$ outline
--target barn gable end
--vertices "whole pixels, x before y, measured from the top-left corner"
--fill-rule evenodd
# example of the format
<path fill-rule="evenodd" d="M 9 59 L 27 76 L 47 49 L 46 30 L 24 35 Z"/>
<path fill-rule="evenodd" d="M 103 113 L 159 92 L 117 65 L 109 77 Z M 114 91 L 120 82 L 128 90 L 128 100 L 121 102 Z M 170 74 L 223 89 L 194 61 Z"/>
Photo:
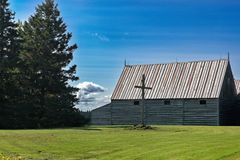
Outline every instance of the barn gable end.
<path fill-rule="evenodd" d="M 235 104 L 237 93 L 234 78 L 232 72 L 230 63 L 228 63 L 227 69 L 223 80 L 220 94 L 219 99 L 219 117 L 220 125 L 233 125 L 234 118 L 234 112 L 236 111 L 236 107 Z"/>

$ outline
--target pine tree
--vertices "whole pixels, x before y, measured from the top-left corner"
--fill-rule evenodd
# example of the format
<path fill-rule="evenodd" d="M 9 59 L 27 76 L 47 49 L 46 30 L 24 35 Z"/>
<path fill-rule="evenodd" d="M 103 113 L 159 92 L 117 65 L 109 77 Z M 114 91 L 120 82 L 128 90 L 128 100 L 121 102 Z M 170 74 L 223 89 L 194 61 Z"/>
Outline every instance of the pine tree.
<path fill-rule="evenodd" d="M 10 76 L 11 72 L 15 69 L 18 55 L 17 55 L 19 47 L 19 42 L 18 44 L 19 39 L 17 31 L 17 25 L 14 20 L 14 13 L 9 9 L 9 5 L 8 0 L 0 0 L 0 67 L 1 81 L 0 88 L 1 100 L 6 99 L 7 97 L 6 93 L 8 89 L 6 89 L 7 82 Z"/>
<path fill-rule="evenodd" d="M 15 13 L 14 13 L 9 9 L 9 5 L 8 0 L 0 0 L 0 63 L 0 71 L 4 71 L 7 69 L 13 69 L 16 65 L 16 60 L 19 47 L 19 38 L 17 30 L 18 25 L 15 23 L 14 18 Z"/>
<path fill-rule="evenodd" d="M 9 5 L 8 0 L 0 0 L 0 128 L 3 128 L 4 123 L 5 124 L 10 124 L 12 123 L 7 120 L 13 119 L 15 111 L 13 108 L 14 103 L 16 102 L 19 94 L 19 90 L 17 86 L 18 84 L 17 77 L 18 71 L 17 67 L 19 50 L 19 46 L 20 40 L 18 32 L 18 26 L 16 22 L 15 24 L 14 17 L 15 13 L 14 13 L 9 9 Z"/>
<path fill-rule="evenodd" d="M 20 55 L 23 66 L 21 71 L 25 76 L 24 84 L 26 93 L 24 94 L 28 95 L 28 101 L 34 108 L 34 116 L 38 127 L 45 127 L 62 126 L 73 125 L 78 123 L 74 117 L 80 112 L 73 106 L 79 101 L 76 97 L 76 92 L 79 90 L 69 85 L 69 81 L 75 81 L 79 79 L 76 75 L 76 65 L 70 66 L 69 65 L 73 57 L 74 50 L 77 49 L 77 44 L 69 45 L 72 34 L 67 32 L 67 25 L 64 23 L 57 6 L 54 2 L 54 0 L 48 0 L 37 6 L 35 14 L 28 19 L 21 27 L 21 35 L 23 39 L 22 50 Z"/>

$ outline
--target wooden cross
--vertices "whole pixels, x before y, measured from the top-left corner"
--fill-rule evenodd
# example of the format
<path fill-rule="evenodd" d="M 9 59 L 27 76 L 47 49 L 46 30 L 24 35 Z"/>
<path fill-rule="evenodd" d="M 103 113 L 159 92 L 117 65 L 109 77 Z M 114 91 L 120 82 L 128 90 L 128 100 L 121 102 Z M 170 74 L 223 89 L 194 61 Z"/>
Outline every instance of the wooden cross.
<path fill-rule="evenodd" d="M 142 80 L 141 81 L 142 85 L 140 86 L 136 86 L 134 87 L 142 90 L 142 102 L 141 117 L 141 121 L 142 125 L 145 125 L 145 120 L 144 122 L 145 116 L 145 105 L 144 107 L 145 101 L 145 90 L 147 89 L 151 90 L 153 88 L 149 87 L 146 87 L 145 84 L 145 80 L 146 78 L 144 73 L 142 76 Z"/>

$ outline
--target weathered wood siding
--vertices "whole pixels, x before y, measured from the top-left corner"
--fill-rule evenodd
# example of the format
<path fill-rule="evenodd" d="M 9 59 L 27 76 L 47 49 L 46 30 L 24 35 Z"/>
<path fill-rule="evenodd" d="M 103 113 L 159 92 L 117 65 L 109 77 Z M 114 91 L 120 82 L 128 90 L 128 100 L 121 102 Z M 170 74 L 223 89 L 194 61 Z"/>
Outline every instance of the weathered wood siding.
<path fill-rule="evenodd" d="M 91 124 L 98 125 L 110 125 L 111 123 L 111 104 L 106 104 L 108 105 L 103 106 L 92 111 L 91 112 Z"/>
<path fill-rule="evenodd" d="M 219 103 L 218 99 L 208 99 L 207 101 L 206 99 L 206 104 L 201 105 L 200 102 L 200 100 L 186 100 L 184 103 L 184 117 L 183 115 L 184 120 L 183 124 L 186 125 L 219 125 L 219 107 L 218 103 Z"/>
<path fill-rule="evenodd" d="M 200 100 L 171 100 L 171 105 L 164 105 L 164 100 L 147 100 L 145 104 L 145 120 L 146 124 L 151 124 L 174 125 L 219 125 L 219 113 L 218 106 L 219 102 L 218 99 L 207 99 L 207 104 L 203 105 L 200 104 Z M 121 124 L 137 124 L 141 122 L 141 105 L 134 105 L 134 101 L 130 100 L 120 101 L 112 101 L 112 124 L 120 125 Z"/>
<path fill-rule="evenodd" d="M 139 124 L 141 121 L 141 110 L 140 105 L 134 105 L 134 101 L 112 101 L 112 124 L 125 124 L 123 125 L 132 124 Z"/>
<path fill-rule="evenodd" d="M 164 105 L 164 101 L 160 100 L 150 100 L 146 102 L 146 123 L 149 124 L 160 124 L 173 125 L 177 124 L 179 125 L 183 124 L 183 106 L 182 101 L 176 100 L 172 100 L 170 105 Z"/>

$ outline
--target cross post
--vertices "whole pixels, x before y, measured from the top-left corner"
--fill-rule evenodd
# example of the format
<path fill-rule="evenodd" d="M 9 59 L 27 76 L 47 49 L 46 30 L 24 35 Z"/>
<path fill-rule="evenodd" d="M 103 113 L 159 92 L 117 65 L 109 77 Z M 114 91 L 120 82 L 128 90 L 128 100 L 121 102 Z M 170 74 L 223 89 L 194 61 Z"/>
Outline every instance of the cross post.
<path fill-rule="evenodd" d="M 152 88 L 150 87 L 146 87 L 145 81 L 146 79 L 145 74 L 142 75 L 141 86 L 135 86 L 135 88 L 141 89 L 142 93 L 142 101 L 141 116 L 141 123 L 144 127 L 145 123 L 145 90 L 147 89 L 151 90 Z"/>

